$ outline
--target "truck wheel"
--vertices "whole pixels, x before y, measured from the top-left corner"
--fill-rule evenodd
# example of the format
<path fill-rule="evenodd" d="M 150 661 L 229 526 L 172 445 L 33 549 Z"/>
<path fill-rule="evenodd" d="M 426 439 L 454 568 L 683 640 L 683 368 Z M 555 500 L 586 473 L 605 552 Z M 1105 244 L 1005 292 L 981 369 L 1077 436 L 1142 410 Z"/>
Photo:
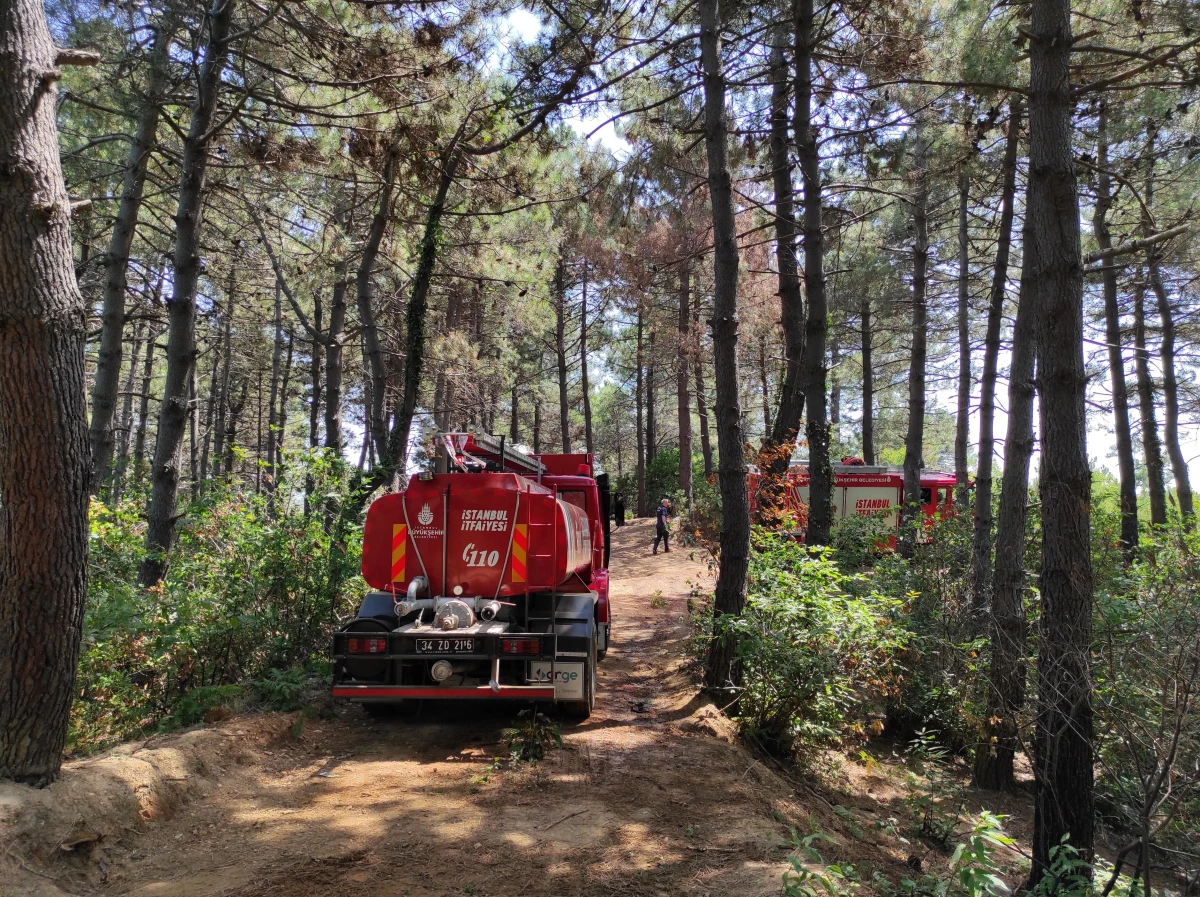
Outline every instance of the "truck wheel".
<path fill-rule="evenodd" d="M 584 680 L 584 700 L 564 703 L 563 708 L 567 716 L 579 720 L 585 720 L 589 718 L 595 706 L 596 688 L 596 665 L 597 659 L 596 640 L 594 634 L 589 644 L 589 655 L 585 663 Z"/>

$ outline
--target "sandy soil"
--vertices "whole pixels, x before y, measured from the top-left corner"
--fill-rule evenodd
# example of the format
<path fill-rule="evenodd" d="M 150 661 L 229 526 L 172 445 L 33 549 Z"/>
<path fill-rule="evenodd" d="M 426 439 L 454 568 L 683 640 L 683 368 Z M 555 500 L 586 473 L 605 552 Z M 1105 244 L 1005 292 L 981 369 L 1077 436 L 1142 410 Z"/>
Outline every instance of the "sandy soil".
<path fill-rule="evenodd" d="M 297 736 L 292 715 L 242 716 L 198 732 L 126 747 L 105 758 L 69 764 L 61 781 L 32 800 L 27 789 L 0 789 L 0 857 L 7 806 L 10 841 L 3 877 L 12 893 L 61 893 L 177 897 L 369 893 L 375 895 L 739 895 L 778 894 L 792 825 L 808 830 L 808 814 L 789 786 L 735 743 L 729 723 L 699 695 L 686 659 L 688 584 L 708 582 L 703 555 L 679 546 L 669 554 L 651 555 L 652 523 L 638 520 L 615 532 L 613 556 L 614 645 L 599 669 L 598 711 L 583 725 L 563 721 L 564 747 L 533 768 L 488 767 L 504 750 L 501 736 L 519 707 L 455 705 L 424 709 L 416 719 L 373 722 L 356 707 L 342 707 L 333 721 L 308 720 Z"/>

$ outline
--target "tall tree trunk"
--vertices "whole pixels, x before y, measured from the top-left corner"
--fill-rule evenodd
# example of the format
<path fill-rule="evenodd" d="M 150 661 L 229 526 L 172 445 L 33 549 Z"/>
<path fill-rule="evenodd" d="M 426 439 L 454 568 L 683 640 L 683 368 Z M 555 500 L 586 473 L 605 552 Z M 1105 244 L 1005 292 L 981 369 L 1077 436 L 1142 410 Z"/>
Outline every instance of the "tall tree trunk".
<path fill-rule="evenodd" d="M 510 419 L 510 425 L 509 438 L 511 443 L 516 444 L 520 442 L 519 395 L 518 386 L 514 383 L 511 390 Z"/>
<path fill-rule="evenodd" d="M 1167 522 L 1167 511 L 1164 481 L 1164 467 L 1156 417 L 1154 387 L 1149 367 L 1149 355 L 1146 345 L 1145 314 L 1145 296 L 1146 284 L 1140 269 L 1134 291 L 1134 324 L 1135 370 L 1139 402 L 1143 450 L 1146 468 L 1151 519 L 1152 526 L 1164 526 Z"/>
<path fill-rule="evenodd" d="M 1019 138 L 1023 108 L 1020 98 L 1010 100 L 1010 113 L 1003 161 L 1001 192 L 1001 212 L 989 299 L 980 390 L 979 434 L 970 591 L 972 606 L 977 613 L 988 605 L 991 587 L 993 518 L 992 507 L 994 452 L 994 428 L 996 381 L 1011 245 Z"/>
<path fill-rule="evenodd" d="M 243 375 L 240 385 L 240 392 L 236 398 L 231 393 L 228 397 L 228 410 L 223 441 L 224 449 L 224 468 L 226 476 L 232 477 L 237 459 L 236 450 L 240 418 L 248 398 L 249 378 Z"/>
<path fill-rule="evenodd" d="M 287 346 L 278 399 L 279 403 L 276 415 L 276 426 L 271 438 L 274 444 L 274 465 L 271 470 L 272 482 L 272 491 L 276 487 L 283 474 L 283 456 L 286 442 L 287 408 L 288 392 L 292 370 L 294 350 L 294 335 L 289 331 Z"/>
<path fill-rule="evenodd" d="M 804 403 L 803 372 L 804 326 L 804 308 L 798 269 L 792 164 L 790 159 L 788 105 L 791 89 L 786 57 L 786 29 L 780 27 L 774 38 L 770 62 L 772 93 L 771 97 L 770 138 L 778 289 L 781 305 L 781 324 L 784 340 L 786 371 L 780 394 L 779 407 L 772 431 L 771 443 L 795 442 Z"/>
<path fill-rule="evenodd" d="M 143 338 L 146 332 L 145 322 L 139 321 L 135 329 L 122 398 L 122 407 L 119 420 L 115 466 L 111 496 L 111 500 L 114 505 L 119 502 L 127 473 L 133 426 L 133 399 Z"/>
<path fill-rule="evenodd" d="M 588 372 L 588 351 L 587 347 L 588 329 L 588 267 L 586 259 L 583 264 L 583 276 L 580 323 L 580 358 L 582 403 L 584 415 L 585 435 L 585 444 L 587 453 L 594 454 L 595 449 L 594 444 L 593 421 Z"/>
<path fill-rule="evenodd" d="M 1164 408 L 1164 437 L 1176 487 L 1176 496 L 1185 528 L 1191 530 L 1194 524 L 1194 504 L 1187 463 L 1179 441 L 1179 416 L 1178 383 L 1175 361 L 1175 345 L 1176 335 L 1173 310 L 1161 276 L 1160 263 L 1160 247 L 1156 244 L 1147 248 L 1147 278 L 1156 298 L 1161 325 L 1160 364 L 1162 369 Z M 1155 133 L 1151 131 L 1147 143 L 1146 156 L 1149 165 L 1144 193 L 1146 209 L 1152 209 L 1154 200 L 1154 155 Z M 1145 212 L 1142 223 L 1143 235 L 1150 235 L 1154 226 Z"/>
<path fill-rule="evenodd" d="M 792 165 L 789 154 L 789 126 L 788 107 L 791 85 L 786 57 L 787 29 L 781 25 L 773 36 L 770 67 L 772 89 L 770 113 L 770 151 L 773 191 L 775 243 L 785 360 L 784 374 L 779 392 L 779 405 L 759 456 L 759 467 L 764 473 L 758 496 L 759 512 L 765 519 L 778 513 L 784 506 L 785 477 L 801 423 L 805 398 L 804 384 L 805 368 L 804 344 L 805 334 L 805 313 L 798 269 L 796 242 L 797 231 L 793 193 Z"/>
<path fill-rule="evenodd" d="M 535 454 L 541 454 L 541 433 L 542 429 L 541 406 L 541 398 L 540 393 L 535 392 L 534 397 L 533 435 L 533 448 Z"/>
<path fill-rule="evenodd" d="M 833 474 L 830 459 L 830 428 L 828 420 L 826 351 L 828 309 L 824 268 L 823 206 L 819 150 L 820 133 L 813 115 L 813 59 L 818 43 L 813 0 L 795 0 L 795 52 L 796 66 L 795 135 L 802 178 L 804 208 L 802 232 L 805 258 L 804 281 L 809 303 L 805 332 L 805 387 L 808 410 L 806 425 L 809 458 L 810 496 L 806 542 L 810 545 L 827 545 L 831 535 Z"/>
<path fill-rule="evenodd" d="M 371 401 L 368 407 L 372 440 L 376 456 L 382 458 L 386 455 L 387 433 L 385 410 L 387 387 L 387 364 L 379 337 L 376 312 L 374 306 L 374 272 L 381 244 L 389 223 L 397 164 L 398 147 L 394 145 L 389 147 L 385 158 L 379 202 L 371 223 L 355 278 L 357 303 L 371 386 Z M 337 287 L 335 283 L 335 305 Z"/>
<path fill-rule="evenodd" d="M 200 475 L 202 482 L 210 476 L 210 449 L 215 433 L 217 406 L 220 396 L 220 381 L 219 377 L 220 363 L 222 356 L 222 347 L 217 338 L 212 341 L 212 365 L 210 373 L 209 388 L 205 419 L 205 431 L 201 453 L 200 464 Z M 210 334 L 213 327 L 210 322 Z"/>
<path fill-rule="evenodd" d="M 199 489 L 201 480 L 199 468 L 199 408 L 197 374 L 197 365 L 193 364 L 188 385 L 188 429 L 189 451 L 189 474 L 191 495 L 193 500 L 199 498 Z"/>
<path fill-rule="evenodd" d="M 913 189 L 911 201 L 914 238 L 913 249 L 911 353 L 908 381 L 908 413 L 903 470 L 904 493 L 902 551 L 911 557 L 924 516 L 921 506 L 921 473 L 923 465 L 923 440 L 926 405 L 926 374 L 928 317 L 927 300 L 928 230 L 928 173 L 926 169 L 926 148 L 924 135 L 918 134 L 914 152 Z"/>
<path fill-rule="evenodd" d="M 105 269 L 101 317 L 101 332 L 92 392 L 92 408 L 89 435 L 93 468 L 90 489 L 93 495 L 108 482 L 114 447 L 113 421 L 121 366 L 129 256 L 136 230 L 149 160 L 155 148 L 162 96 L 167 80 L 167 56 L 170 43 L 170 29 L 163 23 L 156 30 L 155 47 L 149 58 L 144 101 L 126 159 L 121 195 L 104 263 Z"/>
<path fill-rule="evenodd" d="M 1070 83 L 1071 0 L 1033 0 L 1030 33 L 1030 173 L 1026 208 L 1032 239 L 1024 244 L 1031 271 L 1029 289 L 1037 317 L 1041 450 L 1040 485 L 1042 530 L 1041 613 L 1038 671 L 1038 712 L 1036 728 L 1034 841 L 1030 888 L 1037 884 L 1051 864 L 1051 854 L 1067 835 L 1083 861 L 1091 863 L 1094 837 L 1092 681 L 1091 677 L 1092 579 L 1090 548 L 1090 472 L 1086 451 L 1086 377 L 1082 349 L 1083 272 L 1075 165 L 1072 146 L 1075 100 Z"/>
<path fill-rule="evenodd" d="M 704 360 L 701 352 L 700 311 L 700 297 L 697 296 L 691 308 L 691 332 L 694 333 L 695 347 L 694 355 L 696 363 L 696 416 L 700 421 L 700 451 L 704 464 L 704 478 L 708 479 L 713 473 L 713 440 L 709 437 L 707 391 L 704 387 Z"/>
<path fill-rule="evenodd" d="M 316 332 L 311 338 L 310 361 L 309 373 L 310 377 L 311 399 L 309 407 L 309 433 L 308 446 L 310 450 L 315 449 L 320 445 L 320 424 L 323 408 L 323 385 L 324 367 L 322 363 L 322 355 L 325 350 L 325 344 L 323 338 L 323 305 L 319 297 L 314 296 L 313 326 Z M 311 487 L 306 484 L 306 491 Z"/>
<path fill-rule="evenodd" d="M 837 331 L 831 328 L 829 343 L 830 370 L 829 375 L 829 419 L 831 427 L 831 440 L 837 440 L 840 420 L 841 387 L 838 368 L 841 360 L 840 354 L 841 348 Z"/>
<path fill-rule="evenodd" d="M 213 477 L 221 477 L 224 455 L 224 443 L 227 417 L 230 401 L 232 350 L 232 311 L 234 298 L 233 289 L 233 280 L 231 276 L 228 298 L 229 307 L 226 312 L 223 333 L 222 367 L 218 394 L 216 428 L 214 438 L 214 446 Z"/>
<path fill-rule="evenodd" d="M 1135 466 L 1122 345 L 1116 261 L 1108 258 L 1102 264 L 1101 272 L 1107 345 L 1119 479 L 1120 540 L 1126 559 L 1131 559 L 1138 542 L 1138 520 Z M 1107 103 L 1101 101 L 1097 126 L 1097 194 L 1092 217 L 1093 231 L 1100 251 L 1111 250 L 1113 244 L 1107 218 L 1112 202 L 1108 170 L 1109 160 L 1107 127 L 1108 117 Z"/>
<path fill-rule="evenodd" d="M 282 375 L 283 345 L 282 294 L 277 280 L 275 291 L 274 322 L 274 336 L 272 348 L 272 362 L 269 391 L 266 457 L 266 466 L 269 473 L 268 489 L 274 489 L 276 470 L 276 435 L 278 424 L 278 414 L 277 405 L 280 395 L 280 380 Z"/>
<path fill-rule="evenodd" d="M 656 458 L 658 448 L 655 382 L 655 376 L 657 356 L 656 347 L 656 333 L 652 320 L 647 329 L 647 337 L 648 347 L 645 360 L 646 375 L 645 380 L 646 408 L 646 457 L 648 465 Z"/>
<path fill-rule="evenodd" d="M 437 262 L 437 255 L 441 240 L 441 221 L 449 191 L 453 183 L 461 156 L 457 148 L 452 146 L 442 159 L 442 168 L 435 194 L 427 212 L 418 265 L 413 277 L 412 291 L 406 312 L 406 361 L 404 371 L 404 391 L 389 439 L 389 453 L 384 461 L 386 474 L 391 478 L 404 470 L 413 417 L 416 409 L 419 387 L 422 381 L 426 338 L 425 329 L 429 288 Z"/>
<path fill-rule="evenodd" d="M 325 344 L 325 446 L 335 457 L 340 459 L 344 448 L 342 397 L 346 309 L 345 297 L 348 285 L 346 261 L 342 260 L 336 268 L 327 340 Z"/>
<path fill-rule="evenodd" d="M 1023 711 L 1025 700 L 1026 660 L 1025 563 L 1030 461 L 1034 442 L 1033 418 L 1037 315 L 1029 287 L 1032 272 L 1027 254 L 1022 269 L 1016 318 L 1013 329 L 1008 398 L 1008 414 L 996 539 L 994 584 L 989 625 L 989 660 L 987 709 L 983 726 L 981 747 L 975 752 L 974 783 L 981 788 L 997 791 L 1010 789 L 1015 781 L 1013 763 L 1018 744 L 1018 715 Z M 1023 230 L 1022 245 L 1030 246 L 1031 230 L 1028 220 Z M 993 280 L 992 301 L 996 298 L 997 282 Z"/>
<path fill-rule="evenodd" d="M 262 494 L 262 471 L 264 466 L 263 449 L 264 438 L 263 427 L 264 412 L 263 405 L 263 372 L 260 368 L 257 374 L 256 381 L 256 392 L 255 421 L 256 431 L 253 464 L 252 463 L 255 480 L 255 494 Z M 268 432 L 268 442 L 271 440 Z"/>
<path fill-rule="evenodd" d="M 861 331 L 862 386 L 862 431 L 863 457 L 866 464 L 875 465 L 874 424 L 874 373 L 872 356 L 873 352 L 873 334 L 871 314 L 871 301 L 869 295 L 864 295 L 860 305 Z"/>
<path fill-rule="evenodd" d="M 173 542 L 178 518 L 177 507 L 181 443 L 187 415 L 186 387 L 195 361 L 194 332 L 195 302 L 200 271 L 200 236 L 203 220 L 203 205 L 208 152 L 218 105 L 218 97 L 229 49 L 228 44 L 236 0 L 215 0 L 207 15 L 208 33 L 189 130 L 183 145 L 173 268 L 173 297 L 168 306 L 167 372 L 159 412 L 158 432 L 151 478 L 152 488 L 147 515 L 147 553 L 139 569 L 139 584 L 148 587 L 161 580 L 166 570 L 167 553 Z"/>
<path fill-rule="evenodd" d="M 767 363 L 765 335 L 760 333 L 758 349 L 758 361 L 760 385 L 760 395 L 762 407 L 764 435 L 764 443 L 769 437 L 772 424 L 771 404 L 769 388 L 769 375 Z"/>
<path fill-rule="evenodd" d="M 153 332 L 153 325 L 150 326 L 151 331 L 146 342 L 139 396 L 138 421 L 135 433 L 133 456 L 133 482 L 140 486 L 144 470 L 145 446 L 149 417 L 150 389 L 153 378 L 155 359 L 155 352 L 158 334 Z"/>
<path fill-rule="evenodd" d="M 740 616 L 745 602 L 750 530 L 739 399 L 737 295 L 739 260 L 731 178 L 727 157 L 726 84 L 721 55 L 719 0 L 700 0 L 700 44 L 704 89 L 704 136 L 713 227 L 714 253 L 713 331 L 720 488 L 722 504 L 719 569 L 714 598 L 714 638 L 711 642 L 705 678 L 708 688 L 725 689 L 738 683 L 740 676 L 735 664 L 736 644 L 731 634 L 721 632 L 727 621 Z"/>
<path fill-rule="evenodd" d="M 635 417 L 637 461 L 636 466 L 637 512 L 638 517 L 647 516 L 648 510 L 646 479 L 646 448 L 644 424 L 644 397 L 645 393 L 644 370 L 644 315 L 642 303 L 639 299 L 636 327 Z"/>
<path fill-rule="evenodd" d="M 685 511 L 691 509 L 693 501 L 690 378 L 691 337 L 690 330 L 690 266 L 686 261 L 681 264 L 679 275 L 679 305 L 678 322 L 679 348 L 677 361 L 676 378 L 679 458 L 678 487 L 683 496 Z"/>
<path fill-rule="evenodd" d="M 555 297 L 555 346 L 558 387 L 560 428 L 562 451 L 568 453 L 572 452 L 570 425 L 569 397 L 567 383 L 567 358 L 565 341 L 566 307 L 565 260 L 560 256 L 556 269 L 554 285 Z"/>
<path fill-rule="evenodd" d="M 87 313 L 75 280 L 70 229 L 70 202 L 60 166 L 55 122 L 57 55 L 41 4 L 32 0 L 5 0 L 0 6 L 0 189 L 0 733 L 0 777 L 42 787 L 57 778 L 67 734 L 87 590 L 89 457 L 84 365 Z"/>
<path fill-rule="evenodd" d="M 957 319 L 958 335 L 958 386 L 956 428 L 954 448 L 955 472 L 955 503 L 961 514 L 968 511 L 970 498 L 968 464 L 969 440 L 970 397 L 972 383 L 971 370 L 970 321 L 969 297 L 970 293 L 970 247 L 968 221 L 970 198 L 970 179 L 964 162 L 959 178 L 958 235 L 958 273 L 957 277 L 958 297 Z"/>

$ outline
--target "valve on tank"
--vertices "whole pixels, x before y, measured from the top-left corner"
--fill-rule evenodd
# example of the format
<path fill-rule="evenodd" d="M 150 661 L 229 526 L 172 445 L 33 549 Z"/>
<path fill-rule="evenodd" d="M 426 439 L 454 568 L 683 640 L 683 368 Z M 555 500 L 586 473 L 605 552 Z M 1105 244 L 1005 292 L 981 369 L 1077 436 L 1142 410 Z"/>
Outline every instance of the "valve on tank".
<path fill-rule="evenodd" d="M 449 631 L 470 628 L 475 622 L 475 616 L 471 606 L 464 601 L 457 599 L 447 599 L 439 604 L 435 612 L 435 625 L 442 630 Z"/>
<path fill-rule="evenodd" d="M 479 618 L 485 622 L 490 622 L 496 619 L 500 611 L 501 606 L 499 601 L 489 601 L 478 606 L 477 610 Z"/>

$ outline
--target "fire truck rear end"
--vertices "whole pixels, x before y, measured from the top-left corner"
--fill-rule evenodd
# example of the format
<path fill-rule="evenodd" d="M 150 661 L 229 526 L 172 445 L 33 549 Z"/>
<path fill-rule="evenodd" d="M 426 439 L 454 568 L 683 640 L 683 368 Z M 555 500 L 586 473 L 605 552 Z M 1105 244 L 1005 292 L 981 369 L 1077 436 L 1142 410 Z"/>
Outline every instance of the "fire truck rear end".
<path fill-rule="evenodd" d="M 589 454 L 526 454 L 493 437 L 457 433 L 440 435 L 436 468 L 413 476 L 405 491 L 383 496 L 371 505 L 365 522 L 362 570 L 372 590 L 365 595 L 356 617 L 333 634 L 334 697 L 361 703 L 369 710 L 413 706 L 423 700 L 509 699 L 553 702 L 577 717 L 588 717 L 595 704 L 596 664 L 607 652 L 612 628 L 608 597 L 608 482 Z"/>

